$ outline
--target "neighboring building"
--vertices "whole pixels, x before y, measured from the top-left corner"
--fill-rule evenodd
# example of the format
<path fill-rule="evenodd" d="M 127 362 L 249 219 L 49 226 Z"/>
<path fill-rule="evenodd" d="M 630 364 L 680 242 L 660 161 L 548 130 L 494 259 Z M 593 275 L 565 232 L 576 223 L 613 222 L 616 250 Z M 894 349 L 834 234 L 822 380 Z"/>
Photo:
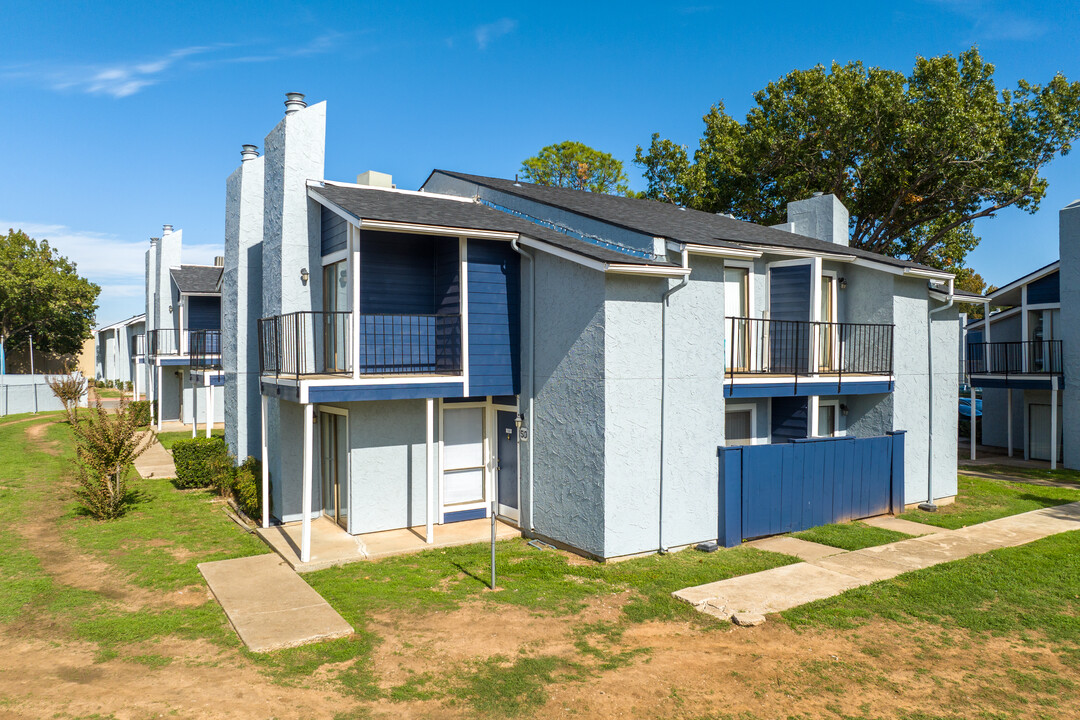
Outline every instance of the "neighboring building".
<path fill-rule="evenodd" d="M 821 195 L 790 204 L 788 225 L 769 228 L 666 204 L 436 170 L 418 192 L 395 189 L 388 175 L 365 172 L 356 184 L 323 181 L 326 104 L 307 107 L 301 95 L 290 94 L 284 119 L 266 137 L 263 158 L 248 144 L 227 184 L 226 260 L 223 278 L 227 440 L 235 456 L 262 455 L 268 522 L 304 522 L 301 559 L 310 556 L 310 521 L 325 514 L 352 535 L 422 525 L 430 543 L 436 525 L 498 514 L 527 533 L 602 559 L 721 539 L 727 544 L 792 526 L 901 510 L 902 505 L 955 496 L 959 323 L 950 273 L 847 247 L 847 212 L 834 197 Z M 815 486 L 814 494 L 796 497 L 785 484 L 770 495 L 744 477 L 775 461 L 773 479 L 790 475 Z M 886 478 L 872 500 L 845 482 L 865 476 Z M 744 451 L 743 486 L 717 452 L 732 458 Z M 814 455 L 803 469 L 783 459 L 796 452 Z M 758 511 L 778 518 L 775 525 L 744 520 Z"/>
<path fill-rule="evenodd" d="M 220 284 L 224 259 L 218 257 L 214 266 L 181 265 L 182 233 L 165 224 L 161 238 L 152 238 L 146 256 L 146 334 L 135 338 L 136 361 L 142 366 L 142 378 L 138 386 L 147 388 L 146 396 L 154 405 L 159 429 L 163 421 L 180 421 L 186 424 L 224 421 L 223 377 L 220 367 L 221 321 L 221 297 Z"/>
<path fill-rule="evenodd" d="M 96 330 L 94 334 L 94 354 L 95 360 L 94 379 L 118 382 L 134 382 L 136 377 L 136 346 L 138 342 L 136 338 L 145 334 L 145 313 L 143 313 Z"/>
<path fill-rule="evenodd" d="M 984 307 L 984 318 L 966 323 L 966 367 L 970 386 L 982 389 L 982 445 L 1006 448 L 1009 455 L 1020 454 L 1026 459 L 1049 461 L 1052 468 L 1062 461 L 1067 468 L 1080 469 L 1080 391 L 1066 383 L 1067 376 L 1080 377 L 1080 296 L 1075 288 L 1080 287 L 1080 200 L 1059 211 L 1059 247 L 1060 259 L 1005 285 L 987 296 Z"/>

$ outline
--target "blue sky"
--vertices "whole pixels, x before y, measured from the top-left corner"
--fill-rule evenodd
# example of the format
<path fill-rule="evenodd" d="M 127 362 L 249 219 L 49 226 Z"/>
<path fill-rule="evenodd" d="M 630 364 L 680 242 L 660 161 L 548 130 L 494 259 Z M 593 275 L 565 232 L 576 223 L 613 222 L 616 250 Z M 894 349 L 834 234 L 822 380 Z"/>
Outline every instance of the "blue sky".
<path fill-rule="evenodd" d="M 907 72 L 918 54 L 958 53 L 975 43 L 996 67 L 999 86 L 1013 86 L 1019 77 L 1042 83 L 1058 72 L 1080 80 L 1080 14 L 1068 3 L 937 1 L 906 3 L 537 3 L 532 5 L 424 3 L 53 3 L 0 1 L 0 15 L 7 30 L 0 72 L 5 108 L 0 117 L 0 227 L 21 227 L 37 237 L 47 237 L 104 288 L 98 318 L 103 324 L 141 311 L 143 251 L 165 222 L 185 229 L 185 262 L 208 262 L 222 250 L 225 179 L 238 163 L 241 143 L 258 144 L 282 115 L 285 91 L 304 91 L 310 101 L 328 100 L 327 178 L 349 181 L 368 168 L 392 173 L 399 187 L 416 188 L 435 166 L 511 178 L 524 158 L 550 143 L 572 138 L 612 153 L 627 163 L 634 188 L 644 187 L 630 159 L 654 132 L 695 147 L 708 106 L 721 98 L 737 118 L 751 106 L 753 91 L 792 69 L 851 59 Z M 1035 216 L 1011 209 L 977 226 L 985 241 L 970 260 L 989 282 L 1000 284 L 1057 258 L 1057 210 L 1080 195 L 1080 151 L 1049 166 L 1050 193 Z"/>

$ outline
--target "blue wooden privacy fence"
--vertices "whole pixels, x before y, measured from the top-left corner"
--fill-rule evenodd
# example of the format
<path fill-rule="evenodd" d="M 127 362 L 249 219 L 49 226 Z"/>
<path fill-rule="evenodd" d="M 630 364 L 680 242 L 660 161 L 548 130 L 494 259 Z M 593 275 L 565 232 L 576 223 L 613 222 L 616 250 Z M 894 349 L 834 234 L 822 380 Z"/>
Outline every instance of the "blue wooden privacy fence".
<path fill-rule="evenodd" d="M 802 530 L 822 525 L 902 511 L 904 506 L 904 431 L 896 431 L 885 436 L 864 438 L 807 438 L 783 444 L 719 447 L 719 521 L 718 536 L 725 547 L 732 547 L 747 539 Z"/>

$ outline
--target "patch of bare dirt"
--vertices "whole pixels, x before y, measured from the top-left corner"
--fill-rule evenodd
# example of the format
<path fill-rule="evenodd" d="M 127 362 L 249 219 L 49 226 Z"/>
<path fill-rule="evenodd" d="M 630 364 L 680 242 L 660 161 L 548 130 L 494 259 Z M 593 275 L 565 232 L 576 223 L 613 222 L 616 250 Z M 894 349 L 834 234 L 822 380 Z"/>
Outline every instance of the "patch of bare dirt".
<path fill-rule="evenodd" d="M 45 435 L 51 423 L 42 422 L 37 424 L 31 425 L 26 429 L 26 437 L 33 442 L 38 450 L 57 457 L 60 453 L 59 444 L 54 440 L 45 440 Z"/>

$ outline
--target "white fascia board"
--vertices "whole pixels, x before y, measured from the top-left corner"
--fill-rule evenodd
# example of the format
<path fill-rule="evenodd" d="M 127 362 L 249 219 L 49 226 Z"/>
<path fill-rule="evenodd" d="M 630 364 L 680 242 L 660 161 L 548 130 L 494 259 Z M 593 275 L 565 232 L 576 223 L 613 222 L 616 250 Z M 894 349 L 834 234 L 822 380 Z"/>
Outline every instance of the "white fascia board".
<path fill-rule="evenodd" d="M 859 259 L 852 255 L 840 253 L 831 253 L 798 248 L 765 246 L 746 244 L 745 247 L 750 248 L 763 254 L 768 254 L 804 258 L 820 258 L 840 262 L 857 262 Z"/>
<path fill-rule="evenodd" d="M 518 233 L 514 232 L 485 230 L 469 228 L 431 225 L 379 220 L 361 219 L 359 225 L 360 229 L 401 232 L 458 237 L 464 236 L 479 239 L 514 240 L 519 237 Z"/>
<path fill-rule="evenodd" d="M 954 278 L 954 274 L 943 271 L 929 269 L 915 268 L 901 268 L 902 274 L 905 276 L 947 281 Z"/>
<path fill-rule="evenodd" d="M 306 183 L 309 189 L 322 187 L 327 185 L 337 187 L 385 192 L 407 195 L 420 196 L 431 198 L 450 200 L 457 202 L 472 203 L 476 202 L 473 198 L 429 192 L 421 190 L 417 191 L 360 184 L 326 180 L 310 180 Z"/>
<path fill-rule="evenodd" d="M 1033 282 L 1051 274 L 1059 270 L 1060 264 L 1060 260 L 1052 263 L 1043 268 L 1022 277 L 996 290 L 991 294 L 987 296 L 991 301 L 996 297 L 1000 295 L 1011 291 L 1023 285 Z"/>
<path fill-rule="evenodd" d="M 687 244 L 685 248 L 687 252 L 693 255 L 700 255 L 736 259 L 754 259 L 759 258 L 765 253 L 761 250 L 753 249 L 742 249 L 726 247 L 719 247 L 691 244 Z"/>
<path fill-rule="evenodd" d="M 643 275 L 669 277 L 685 277 L 690 275 L 692 269 L 679 267 L 623 264 L 608 264 L 605 273 L 612 274 Z"/>
<path fill-rule="evenodd" d="M 1022 308 L 1017 306 L 1009 309 L 990 314 L 990 319 L 991 323 L 995 323 L 999 320 L 1006 319 L 1020 313 Z M 979 318 L 969 322 L 966 327 L 970 329 L 980 328 L 984 326 L 985 322 L 985 318 Z"/>
<path fill-rule="evenodd" d="M 564 249 L 533 238 L 528 236 L 522 235 L 518 241 L 520 245 L 538 250 L 600 272 L 604 272 L 607 268 L 607 264 Z"/>

